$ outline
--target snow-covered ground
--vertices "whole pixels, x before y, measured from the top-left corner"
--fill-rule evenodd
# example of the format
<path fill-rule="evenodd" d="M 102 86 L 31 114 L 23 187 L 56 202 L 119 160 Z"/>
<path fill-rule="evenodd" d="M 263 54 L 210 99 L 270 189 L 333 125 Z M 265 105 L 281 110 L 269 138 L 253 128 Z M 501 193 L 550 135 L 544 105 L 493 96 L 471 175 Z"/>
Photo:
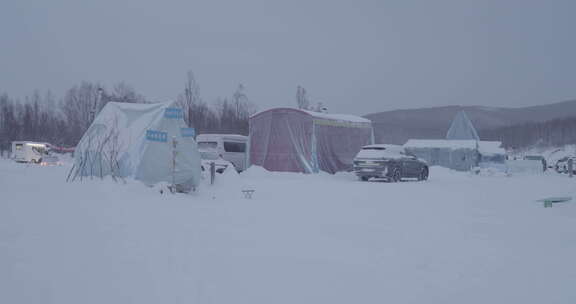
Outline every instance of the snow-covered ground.
<path fill-rule="evenodd" d="M 99 180 L 70 183 L 64 181 L 69 167 L 46 167 L 22 165 L 2 160 L 0 164 L 0 303 L 99 303 L 268 303 L 576 303 L 576 201 L 545 208 L 536 199 L 552 196 L 576 196 L 576 180 L 554 173 L 507 177 L 472 176 L 434 167 L 429 181 L 400 183 L 358 182 L 352 174 L 310 175 L 267 172 L 260 168 L 252 168 L 240 176 L 230 173 L 220 176 L 215 186 L 205 186 L 193 195 L 160 195 L 157 188 L 148 188 L 131 180 L 125 185 Z M 256 189 L 252 199 L 244 199 L 241 189 Z"/>

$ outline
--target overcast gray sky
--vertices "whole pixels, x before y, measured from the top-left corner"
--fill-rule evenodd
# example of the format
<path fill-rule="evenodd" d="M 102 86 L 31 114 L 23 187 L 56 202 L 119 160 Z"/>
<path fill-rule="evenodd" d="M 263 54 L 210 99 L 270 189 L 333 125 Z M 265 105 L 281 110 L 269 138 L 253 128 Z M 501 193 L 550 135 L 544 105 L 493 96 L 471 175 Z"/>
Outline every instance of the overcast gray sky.
<path fill-rule="evenodd" d="M 331 112 L 345 112 L 359 114 L 402 108 L 411 108 L 453 104 L 520 107 L 576 98 L 576 1 L 484 0 L 361 1 L 313 0 L 273 1 L 269 0 L 193 1 L 102 0 L 96 1 L 58 0 L 5 1 L 0 5 L 0 91 L 20 98 L 36 89 L 49 90 L 60 97 L 68 88 L 82 80 L 95 81 L 108 85 L 124 80 L 147 97 L 157 100 L 171 100 L 182 90 L 187 69 L 195 72 L 204 100 L 211 101 L 220 96 L 230 96 L 238 83 L 244 84 L 249 98 L 261 109 L 295 104 L 296 85 L 303 85 L 313 100 L 325 102 Z"/>

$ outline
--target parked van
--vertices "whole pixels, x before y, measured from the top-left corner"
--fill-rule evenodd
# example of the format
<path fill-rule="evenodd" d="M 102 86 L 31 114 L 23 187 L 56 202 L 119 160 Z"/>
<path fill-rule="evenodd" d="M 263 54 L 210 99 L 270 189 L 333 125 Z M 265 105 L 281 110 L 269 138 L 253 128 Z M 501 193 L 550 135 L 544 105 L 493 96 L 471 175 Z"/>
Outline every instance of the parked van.
<path fill-rule="evenodd" d="M 233 164 L 233 165 L 238 172 L 245 170 L 247 165 L 246 158 L 247 160 L 247 147 L 248 137 L 246 136 L 234 134 L 199 134 L 196 139 L 198 146 L 198 148 L 203 158 L 214 158 L 214 156 L 221 158 Z"/>
<path fill-rule="evenodd" d="M 16 162 L 37 163 L 41 163 L 44 158 L 49 156 L 49 151 L 48 153 L 49 146 L 47 143 L 43 143 L 22 141 L 16 141 L 12 143 L 12 157 Z"/>

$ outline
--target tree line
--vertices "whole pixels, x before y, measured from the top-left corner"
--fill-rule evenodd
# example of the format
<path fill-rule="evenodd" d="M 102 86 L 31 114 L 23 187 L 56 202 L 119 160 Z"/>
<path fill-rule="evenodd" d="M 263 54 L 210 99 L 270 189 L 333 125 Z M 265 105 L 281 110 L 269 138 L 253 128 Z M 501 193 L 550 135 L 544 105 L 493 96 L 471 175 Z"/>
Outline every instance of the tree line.
<path fill-rule="evenodd" d="M 201 97 L 199 85 L 192 72 L 188 72 L 183 92 L 178 95 L 176 99 L 177 105 L 184 110 L 184 119 L 189 126 L 196 129 L 197 134 L 208 133 L 226 133 L 248 135 L 249 129 L 249 117 L 256 112 L 256 106 L 250 102 L 245 91 L 245 87 L 240 83 L 230 97 L 219 97 L 213 103 L 209 104 Z"/>
<path fill-rule="evenodd" d="M 528 123 L 498 128 L 481 130 L 479 132 L 479 136 L 484 140 L 489 140 L 502 141 L 504 148 L 515 149 L 520 149 L 537 146 L 561 146 L 569 144 L 576 144 L 576 117 L 569 117 L 536 123 Z"/>
<path fill-rule="evenodd" d="M 36 91 L 22 99 L 15 98 L 5 93 L 0 93 L 0 152 L 10 150 L 11 142 L 21 140 L 30 141 L 47 142 L 60 147 L 74 147 L 88 128 L 96 116 L 108 102 L 143 103 L 150 103 L 151 101 L 124 82 L 120 82 L 109 89 L 97 83 L 84 81 L 67 90 L 63 97 L 57 97 L 49 92 L 43 93 Z M 184 111 L 184 117 L 187 124 L 191 127 L 196 128 L 197 133 L 225 133 L 248 134 L 248 120 L 250 115 L 254 113 L 256 109 L 246 96 L 244 85 L 239 85 L 230 97 L 218 98 L 213 102 L 209 104 L 201 98 L 199 86 L 191 72 L 188 72 L 183 91 L 176 97 L 176 102 Z"/>
<path fill-rule="evenodd" d="M 83 81 L 67 90 L 63 97 L 57 97 L 49 92 L 43 93 L 36 91 L 22 99 L 14 98 L 5 93 L 0 93 L 0 152 L 9 150 L 12 141 L 20 140 L 46 142 L 62 147 L 74 147 L 88 128 L 94 118 L 108 102 L 143 103 L 152 102 L 123 81 L 108 89 L 98 83 Z M 189 127 L 195 128 L 198 134 L 205 133 L 228 133 L 248 135 L 249 129 L 249 116 L 256 112 L 256 107 L 250 102 L 244 86 L 240 84 L 229 97 L 221 97 L 209 103 L 202 98 L 199 85 L 193 73 L 188 71 L 182 91 L 176 96 L 176 104 L 184 110 L 184 118 Z M 505 148 L 518 149 L 536 146 L 559 146 L 576 143 L 576 116 L 537 123 L 528 123 L 492 129 L 479 130 L 480 137 L 484 140 L 494 140 L 501 141 Z M 296 107 L 307 110 L 322 111 L 323 106 L 320 102 L 314 107 L 304 88 L 299 86 L 296 91 Z"/>

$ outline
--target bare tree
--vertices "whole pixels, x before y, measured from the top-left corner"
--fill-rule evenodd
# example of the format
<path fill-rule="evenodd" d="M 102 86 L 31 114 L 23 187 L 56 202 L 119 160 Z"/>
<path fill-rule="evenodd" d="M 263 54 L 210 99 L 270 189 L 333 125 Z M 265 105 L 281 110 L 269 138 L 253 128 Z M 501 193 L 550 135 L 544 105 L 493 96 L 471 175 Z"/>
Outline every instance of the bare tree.
<path fill-rule="evenodd" d="M 67 121 L 69 127 L 71 127 L 73 131 L 71 135 L 74 142 L 78 141 L 82 135 L 88 128 L 95 116 L 95 113 L 99 112 L 103 106 L 100 99 L 99 85 L 87 82 L 83 82 L 79 85 L 77 85 L 68 90 L 61 105 L 62 109 Z"/>
<path fill-rule="evenodd" d="M 116 84 L 113 88 L 111 93 L 107 93 L 103 88 L 103 94 L 102 98 L 104 103 L 111 101 L 117 102 L 132 103 L 146 103 L 146 98 L 142 95 L 137 93 L 134 88 L 122 81 Z"/>
<path fill-rule="evenodd" d="M 7 94 L 2 94 L 4 95 L 0 95 L 0 150 L 8 150 L 10 146 L 10 142 L 14 140 L 19 132 L 20 127 L 17 122 L 15 110 L 13 102 Z"/>
<path fill-rule="evenodd" d="M 248 135 L 248 127 L 250 115 L 256 112 L 256 108 L 250 101 L 244 91 L 245 87 L 240 84 L 232 95 L 232 99 L 231 103 L 227 98 L 220 98 L 216 101 L 216 105 L 219 121 L 219 125 L 218 132 L 241 134 Z"/>
<path fill-rule="evenodd" d="M 296 99 L 298 108 L 301 109 L 308 110 L 310 107 L 310 102 L 308 99 L 306 89 L 300 86 L 297 87 Z"/>
<path fill-rule="evenodd" d="M 241 84 L 239 84 L 236 90 L 232 96 L 236 112 L 236 118 L 240 118 L 242 114 L 241 110 L 244 106 L 244 105 L 248 103 L 248 99 L 245 93 L 244 92 L 244 86 Z"/>
<path fill-rule="evenodd" d="M 132 87 L 123 82 L 116 84 L 110 93 L 98 83 L 83 82 L 79 85 L 77 85 L 68 90 L 63 100 L 60 105 L 61 110 L 65 118 L 68 131 L 68 138 L 67 143 L 75 145 L 93 121 L 95 117 L 108 102 L 146 103 L 146 101 L 144 97 L 136 92 Z"/>
<path fill-rule="evenodd" d="M 184 118 L 188 126 L 197 128 L 201 126 L 197 122 L 198 119 L 202 119 L 196 113 L 196 109 L 202 105 L 202 100 L 200 96 L 200 91 L 199 86 L 196 80 L 192 71 L 187 71 L 187 79 L 185 85 L 184 92 L 180 94 L 177 98 L 177 104 L 183 109 L 184 113 Z"/>

